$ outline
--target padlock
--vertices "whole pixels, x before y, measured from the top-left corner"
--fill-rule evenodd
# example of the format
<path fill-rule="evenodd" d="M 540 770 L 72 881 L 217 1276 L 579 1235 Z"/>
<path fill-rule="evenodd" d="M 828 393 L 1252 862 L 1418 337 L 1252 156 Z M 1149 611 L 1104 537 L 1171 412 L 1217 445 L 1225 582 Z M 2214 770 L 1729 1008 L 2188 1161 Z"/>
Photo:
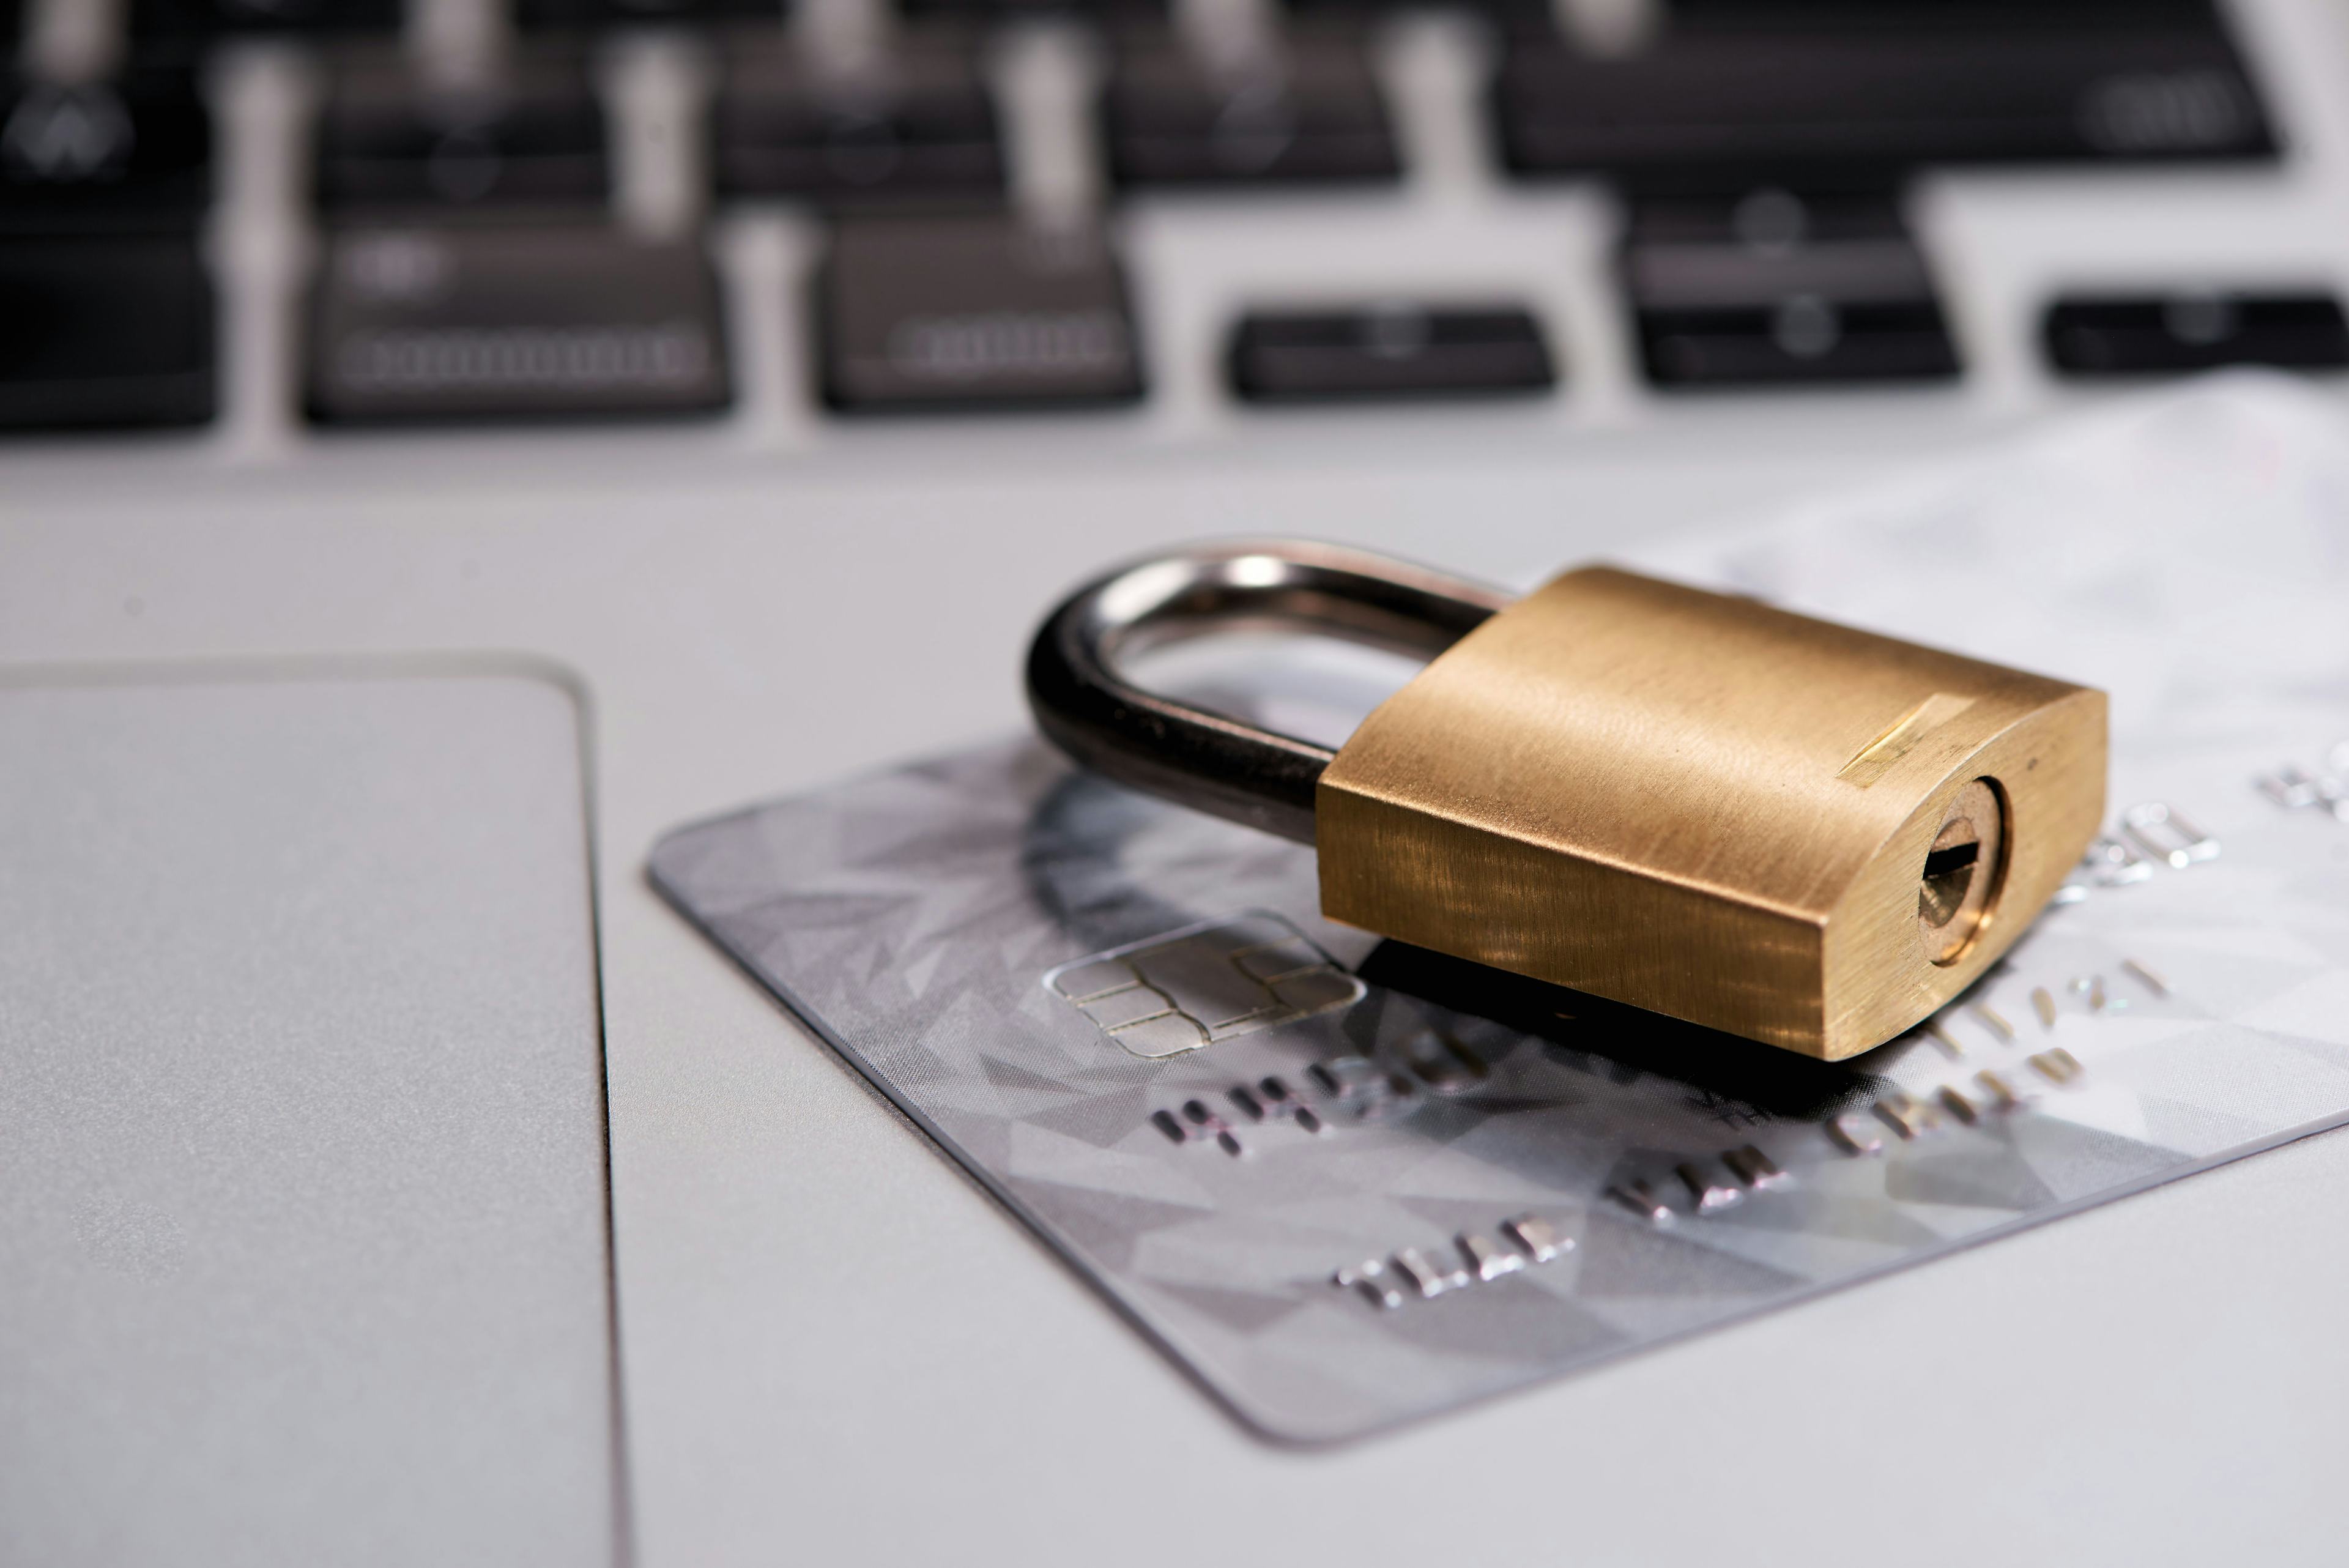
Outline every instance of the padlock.
<path fill-rule="evenodd" d="M 2106 796 L 2106 701 L 2104 692 L 1604 566 L 1570 570 L 1525 598 L 1376 556 L 1315 544 L 1249 544 L 1209 546 L 1126 566 L 1079 590 L 1049 617 L 1030 651 L 1028 694 L 1041 732 L 1083 765 L 1130 785 L 1317 846 L 1322 914 L 1392 939 L 1828 1060 L 1848 1057 L 1902 1033 L 1963 991 L 2000 958 L 2056 891 L 2100 826 Z M 1326 634 L 1428 659 L 1336 752 L 1144 691 L 1117 666 L 1146 645 L 1247 625 Z"/>

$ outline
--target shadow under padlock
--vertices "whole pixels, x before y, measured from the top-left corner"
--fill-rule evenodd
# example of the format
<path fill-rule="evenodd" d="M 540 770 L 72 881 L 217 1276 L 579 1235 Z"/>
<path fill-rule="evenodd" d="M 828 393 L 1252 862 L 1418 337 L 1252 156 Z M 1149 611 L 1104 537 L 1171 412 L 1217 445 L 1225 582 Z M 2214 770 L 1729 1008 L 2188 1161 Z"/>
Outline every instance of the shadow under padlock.
<path fill-rule="evenodd" d="M 1886 1093 L 1890 1080 L 1857 1064 L 1887 1066 L 1914 1047 L 1914 1041 L 1897 1041 L 1859 1057 L 1832 1064 L 1787 1053 L 1757 1053 L 1736 1036 L 1397 941 L 1382 940 L 1355 969 L 1365 985 L 1395 992 L 1450 1012 L 1484 1019 L 1542 1041 L 1544 1053 L 1559 1064 L 1627 1086 L 1644 1075 L 1668 1079 L 1726 1102 L 1744 1104 L 1788 1120 L 1819 1120 Z"/>
<path fill-rule="evenodd" d="M 1554 1065 L 1624 1089 L 1649 1076 L 1682 1085 L 1696 1095 L 1792 1120 L 1818 1120 L 1886 1092 L 1887 1079 L 1851 1062 L 1827 1063 L 1784 1053 L 1756 1053 L 1737 1037 L 1394 940 L 1377 940 L 1350 969 L 1363 989 L 1358 997 L 1301 998 L 1294 1017 L 1325 1016 L 1350 1052 L 1306 1066 L 1321 1096 L 1358 1113 L 1411 1112 L 1471 1083 L 1442 1084 L 1455 1064 L 1443 1046 L 1466 1032 L 1460 1021 L 1479 1019 L 1533 1043 Z M 1151 882 L 1185 867 L 1203 887 L 1258 888 L 1286 874 L 1310 888 L 1310 854 L 1300 846 L 1171 806 L 1090 774 L 1069 769 L 1043 790 L 1023 832 L 1019 861 L 1030 897 L 1071 939 L 1071 947 L 1096 955 L 1148 948 L 1145 979 L 1195 1012 L 1250 985 L 1245 967 L 1217 978 L 1229 951 L 1278 952 L 1286 944 L 1277 931 L 1244 950 L 1251 910 L 1214 898 L 1172 898 Z M 1221 1044 L 1212 1033 L 1203 1045 L 1161 1053 L 1146 1038 L 1158 1026 L 1125 1000 L 1132 988 L 1101 981 L 1096 1002 L 1080 1009 L 1132 1055 L 1174 1061 Z M 1439 1088 L 1437 1098 L 1379 1096 L 1354 1081 L 1371 1065 Z M 1077 973 L 1059 991 L 1074 1002 L 1092 993 L 1085 966 L 1118 967 L 1122 960 L 1092 958 L 1065 966 Z M 1887 1066 L 1914 1043 L 1896 1043 L 1867 1055 L 1870 1066 Z M 1330 989 L 1323 966 L 1297 964 L 1303 987 Z M 1465 1073 L 1479 1077 L 1500 1062 L 1465 1055 Z M 1050 753 L 1037 747 L 1037 762 L 1051 768 Z M 1144 1038 L 1118 1041 L 1127 1028 Z"/>

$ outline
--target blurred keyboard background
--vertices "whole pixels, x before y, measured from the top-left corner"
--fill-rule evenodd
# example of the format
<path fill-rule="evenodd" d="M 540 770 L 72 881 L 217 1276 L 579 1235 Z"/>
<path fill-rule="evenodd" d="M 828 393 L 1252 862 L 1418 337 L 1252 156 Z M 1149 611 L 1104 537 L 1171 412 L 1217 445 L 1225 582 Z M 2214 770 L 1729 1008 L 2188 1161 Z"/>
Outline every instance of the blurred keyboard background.
<path fill-rule="evenodd" d="M 2073 384 L 2248 362 L 2322 370 L 2349 364 L 2339 289 L 2349 254 L 2349 204 L 2333 149 L 2349 76 L 2341 18 L 2323 7 L 2167 0 L 1498 0 L 1424 8 L 1353 0 L 0 0 L 18 63 L 0 99 L 0 430 L 177 431 L 232 462 L 279 462 L 318 447 L 318 429 L 663 421 L 682 451 L 818 449 L 883 414 L 935 432 L 959 416 L 1025 410 L 1046 417 L 960 422 L 1028 462 L 1033 439 L 1212 444 L 1338 418 L 1385 431 L 1617 428 L 1776 398 L 1822 423 L 1865 405 L 1928 422 L 2038 408 Z M 1369 405 L 1456 404 L 1433 425 L 1399 426 Z"/>

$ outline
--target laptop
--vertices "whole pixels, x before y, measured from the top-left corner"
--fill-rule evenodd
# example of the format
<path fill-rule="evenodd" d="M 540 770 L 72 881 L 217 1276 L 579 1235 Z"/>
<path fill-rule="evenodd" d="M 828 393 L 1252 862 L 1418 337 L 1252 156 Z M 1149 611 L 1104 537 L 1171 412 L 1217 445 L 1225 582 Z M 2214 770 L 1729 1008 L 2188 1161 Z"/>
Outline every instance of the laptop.
<path fill-rule="evenodd" d="M 2004 444 L 2214 368 L 2269 367 L 2324 409 L 2349 353 L 2349 21 L 2316 0 L 1878 0 L 1441 5 L 803 0 L 0 0 L 16 50 L 0 124 L 0 613 L 9 955 L 0 1557 L 36 1563 L 1012 1561 L 1563 1552 L 1600 1561 L 1694 1562 L 1851 1550 L 2324 1561 L 2342 1524 L 2309 1388 L 2333 1386 L 2344 1267 L 2322 1219 L 2344 1153 L 2323 1137 L 2015 1239 L 1381 1438 L 1309 1456 L 1271 1449 L 1228 1419 L 656 894 L 647 857 L 678 824 L 1024 730 L 1019 658 L 1049 607 L 1105 565 L 1210 535 L 1341 539 L 1508 586 Z"/>

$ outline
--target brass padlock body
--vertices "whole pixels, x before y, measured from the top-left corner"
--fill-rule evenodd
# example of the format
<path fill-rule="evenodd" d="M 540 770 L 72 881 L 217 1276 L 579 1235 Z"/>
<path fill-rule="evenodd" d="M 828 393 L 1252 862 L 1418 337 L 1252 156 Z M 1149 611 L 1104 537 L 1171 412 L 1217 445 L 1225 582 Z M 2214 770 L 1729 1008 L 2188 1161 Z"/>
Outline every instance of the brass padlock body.
<path fill-rule="evenodd" d="M 1319 778 L 1313 812 L 1324 915 L 1376 933 L 1828 1060 L 1855 1054 L 1909 1029 L 1981 976 L 2056 891 L 2100 826 L 2106 800 L 2106 701 L 2102 692 L 1788 613 L 1756 603 L 1602 567 L 1570 571 L 1467 633 L 1369 717 Z"/>

